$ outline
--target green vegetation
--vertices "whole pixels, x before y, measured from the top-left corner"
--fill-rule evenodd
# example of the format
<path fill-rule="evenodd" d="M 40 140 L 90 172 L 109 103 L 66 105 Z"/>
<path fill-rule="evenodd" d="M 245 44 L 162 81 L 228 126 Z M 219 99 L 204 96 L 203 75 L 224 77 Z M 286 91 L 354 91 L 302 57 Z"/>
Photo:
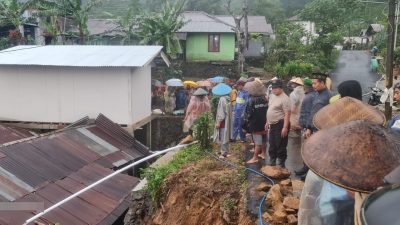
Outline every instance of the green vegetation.
<path fill-rule="evenodd" d="M 176 33 L 184 24 L 182 20 L 179 16 L 183 10 L 186 1 L 177 1 L 176 3 L 172 4 L 166 1 L 162 8 L 161 13 L 153 13 L 147 16 L 144 16 L 139 19 L 139 30 L 137 34 L 141 40 L 140 44 L 153 45 L 159 45 L 164 46 L 164 50 L 171 58 L 175 58 L 179 54 L 183 52 L 181 44 L 178 37 Z"/>
<path fill-rule="evenodd" d="M 196 120 L 195 125 L 196 129 L 195 134 L 195 139 L 199 141 L 199 145 L 201 149 L 206 150 L 210 149 L 211 145 L 211 135 L 213 131 L 214 127 L 213 124 L 213 120 L 210 113 L 204 113 Z"/>
<path fill-rule="evenodd" d="M 225 195 L 223 199 L 223 204 L 222 204 L 224 208 L 224 209 L 229 211 L 234 210 L 235 206 L 235 200 L 233 199 L 232 198 L 230 195 Z"/>
<path fill-rule="evenodd" d="M 219 102 L 219 100 L 220 96 L 214 95 L 213 96 L 210 102 L 211 107 L 211 111 L 213 118 L 216 118 L 217 110 Z"/>
<path fill-rule="evenodd" d="M 289 22 L 278 24 L 276 30 L 276 39 L 273 43 L 272 47 L 266 56 L 265 67 L 266 70 L 277 74 L 282 79 L 294 76 L 307 76 L 312 71 L 314 67 L 319 67 L 323 72 L 327 72 L 335 68 L 337 58 L 339 53 L 331 47 L 328 54 L 325 53 L 323 47 L 319 41 L 313 37 L 307 35 L 303 29 L 303 28 L 296 24 Z M 305 37 L 308 44 L 303 44 L 304 39 Z"/>
<path fill-rule="evenodd" d="M 283 79 L 287 77 L 289 78 L 293 76 L 298 76 L 303 77 L 307 76 L 313 71 L 314 65 L 310 63 L 306 63 L 299 61 L 291 61 L 283 65 L 277 65 L 276 69 L 275 69 L 277 74 L 279 78 Z"/>
<path fill-rule="evenodd" d="M 200 148 L 198 144 L 193 145 L 189 146 L 184 149 L 180 151 L 174 156 L 173 160 L 166 165 L 153 168 L 154 167 L 149 167 L 143 170 L 141 177 L 147 179 L 147 186 L 145 190 L 150 196 L 153 202 L 157 204 L 162 197 L 160 191 L 162 186 L 165 179 L 168 175 L 177 171 L 186 165 L 190 163 L 198 160 L 204 157 L 204 151 Z"/>

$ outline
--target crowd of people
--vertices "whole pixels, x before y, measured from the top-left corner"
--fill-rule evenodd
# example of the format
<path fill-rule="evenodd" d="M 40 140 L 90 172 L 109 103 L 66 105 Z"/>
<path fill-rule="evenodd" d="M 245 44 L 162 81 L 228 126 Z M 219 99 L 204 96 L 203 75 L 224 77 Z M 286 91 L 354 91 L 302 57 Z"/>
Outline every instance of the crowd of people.
<path fill-rule="evenodd" d="M 282 80 L 274 78 L 269 81 L 263 81 L 257 78 L 240 78 L 233 85 L 222 82 L 214 84 L 210 87 L 198 87 L 190 90 L 186 109 L 185 107 L 184 131 L 188 133 L 187 141 L 191 141 L 193 137 L 193 131 L 196 119 L 204 113 L 211 112 L 210 98 L 217 95 L 219 99 L 216 107 L 214 140 L 220 144 L 219 154 L 221 159 L 229 158 L 229 143 L 236 142 L 251 142 L 254 146 L 251 150 L 254 155 L 245 163 L 250 164 L 258 163 L 261 159 L 266 165 L 285 167 L 287 156 L 287 149 L 289 133 L 301 137 L 302 144 L 319 132 L 314 120 L 319 111 L 330 105 L 334 105 L 342 99 L 349 97 L 355 101 L 362 102 L 362 89 L 360 83 L 354 80 L 348 80 L 341 83 L 337 86 L 338 95 L 333 95 L 331 91 L 332 83 L 327 74 L 319 72 L 313 72 L 308 78 L 293 77 L 286 86 Z M 310 171 L 305 163 L 301 169 L 295 170 L 295 174 L 305 180 L 305 188 L 300 199 L 299 224 L 310 224 L 313 218 L 304 213 L 308 210 L 318 211 L 318 215 L 323 224 L 353 224 L 355 197 L 355 192 L 350 191 L 340 185 L 335 184 L 319 177 L 314 171 Z M 386 126 L 395 132 L 400 132 L 400 115 L 390 120 Z M 400 84 L 395 84 L 394 89 L 394 101 L 400 101 Z M 338 114 L 343 109 L 337 109 Z M 312 206 L 311 210 L 305 206 Z"/>
<path fill-rule="evenodd" d="M 166 93 L 166 105 L 173 105 L 164 107 L 173 113 L 179 110 L 185 111 L 184 124 L 184 131 L 187 135 L 183 142 L 193 141 L 193 128 L 195 120 L 202 114 L 211 111 L 210 101 L 213 95 L 219 97 L 218 104 L 216 108 L 214 140 L 221 143 L 220 158 L 229 157 L 229 142 L 245 142 L 249 141 L 254 144 L 253 157 L 246 162 L 250 164 L 256 163 L 260 160 L 267 160 L 268 165 L 285 167 L 289 131 L 308 138 L 316 131 L 312 124 L 312 116 L 321 108 L 328 103 L 331 96 L 328 86 L 332 83 L 327 80 L 327 75 L 323 73 L 313 73 L 311 78 L 304 78 L 294 77 L 289 81 L 289 86 L 285 86 L 282 80 L 274 78 L 269 81 L 262 81 L 257 78 L 246 78 L 242 77 L 233 84 L 229 85 L 225 82 L 216 83 L 209 87 L 187 87 L 185 96 L 184 88 L 177 88 L 174 93 L 175 99 L 168 100 L 169 92 Z M 302 175 L 307 171 L 305 167 L 298 171 L 298 175 Z M 177 103 L 187 101 L 187 106 Z M 246 139 L 246 133 L 250 138 Z M 290 94 L 285 94 L 291 90 Z"/>

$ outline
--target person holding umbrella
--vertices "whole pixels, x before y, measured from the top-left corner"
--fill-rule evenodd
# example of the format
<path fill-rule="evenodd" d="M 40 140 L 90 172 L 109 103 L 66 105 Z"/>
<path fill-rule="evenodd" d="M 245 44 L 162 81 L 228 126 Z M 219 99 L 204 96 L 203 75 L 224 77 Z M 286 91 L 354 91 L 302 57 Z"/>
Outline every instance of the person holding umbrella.
<path fill-rule="evenodd" d="M 212 93 L 215 95 L 221 96 L 219 99 L 216 116 L 215 123 L 214 141 L 221 143 L 220 159 L 223 159 L 229 156 L 229 147 L 231 124 L 231 113 L 230 94 L 232 89 L 228 85 L 221 83 L 212 88 Z"/>

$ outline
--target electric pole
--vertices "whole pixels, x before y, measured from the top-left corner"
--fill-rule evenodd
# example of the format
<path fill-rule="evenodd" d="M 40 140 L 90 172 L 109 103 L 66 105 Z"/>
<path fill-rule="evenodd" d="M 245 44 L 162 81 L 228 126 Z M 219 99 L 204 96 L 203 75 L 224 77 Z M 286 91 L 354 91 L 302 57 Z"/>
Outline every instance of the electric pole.
<path fill-rule="evenodd" d="M 395 0 L 389 0 L 389 13 L 388 15 L 389 25 L 387 29 L 388 36 L 387 45 L 387 49 L 386 70 L 386 88 L 389 90 L 393 85 L 393 64 L 394 50 L 396 26 L 396 14 L 395 16 L 396 11 L 396 7 L 397 1 Z M 385 103 L 385 115 L 387 120 L 390 120 L 392 116 L 392 108 L 390 104 L 390 95 L 389 97 Z"/>

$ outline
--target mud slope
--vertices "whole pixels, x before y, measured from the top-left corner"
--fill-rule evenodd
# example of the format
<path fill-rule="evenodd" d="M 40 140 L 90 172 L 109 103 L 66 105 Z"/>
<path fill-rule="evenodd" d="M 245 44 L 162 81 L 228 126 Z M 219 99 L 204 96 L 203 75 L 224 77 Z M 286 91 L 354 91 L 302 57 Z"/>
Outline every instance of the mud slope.
<path fill-rule="evenodd" d="M 191 165 L 168 177 L 162 190 L 165 197 L 159 208 L 146 224 L 159 225 L 163 224 L 174 225 L 207 225 L 211 224 L 216 225 L 234 224 L 247 225 L 255 223 L 246 215 L 243 199 L 245 184 L 245 176 L 243 171 L 234 170 L 225 166 L 211 157 L 206 157 L 195 164 Z M 243 154 L 241 146 L 237 145 L 231 147 L 233 155 L 230 159 L 237 162 L 241 161 L 240 157 Z"/>

